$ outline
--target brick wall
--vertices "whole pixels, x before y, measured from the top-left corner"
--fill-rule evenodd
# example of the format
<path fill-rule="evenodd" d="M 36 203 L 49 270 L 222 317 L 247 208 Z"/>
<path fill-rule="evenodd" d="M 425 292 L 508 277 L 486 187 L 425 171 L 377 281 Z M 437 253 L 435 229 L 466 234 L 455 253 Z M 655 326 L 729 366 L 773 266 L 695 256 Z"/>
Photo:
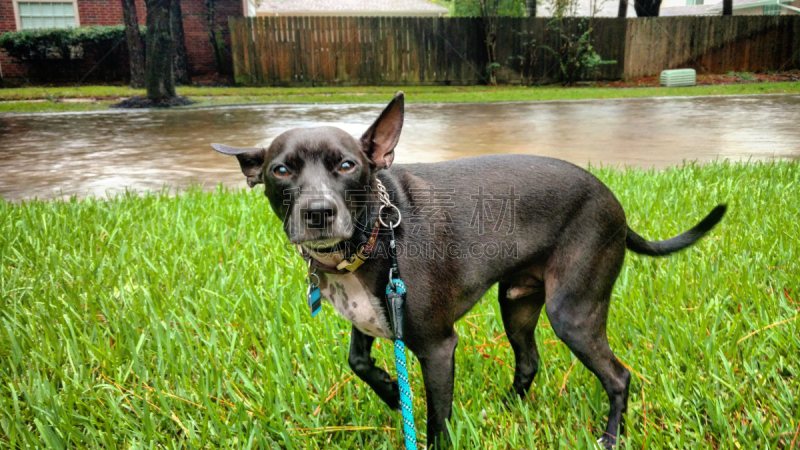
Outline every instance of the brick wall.
<path fill-rule="evenodd" d="M 81 26 L 96 25 L 115 25 L 123 23 L 123 16 L 121 2 L 120 0 L 78 0 L 78 6 Z M 144 4 L 144 0 L 136 0 L 137 14 L 140 24 L 145 25 L 146 13 Z"/>
<path fill-rule="evenodd" d="M 209 38 L 205 0 L 181 0 L 190 75 L 195 76 L 210 75 L 216 72 L 213 57 L 213 52 Z M 120 0 L 78 0 L 80 26 L 99 25 L 115 25 L 123 23 L 122 9 Z M 226 47 L 223 51 L 223 62 L 230 65 L 230 40 L 227 21 L 228 16 L 243 16 L 242 0 L 216 0 L 216 28 L 218 33 L 224 40 Z M 0 65 L 4 78 L 18 78 L 27 76 L 26 65 L 8 56 L 4 51 L 0 49 Z M 0 0 L 0 33 L 7 31 L 16 31 L 16 26 L 12 0 Z M 136 0 L 139 23 L 144 25 L 146 21 L 146 11 L 143 0 Z"/>
<path fill-rule="evenodd" d="M 190 73 L 196 75 L 215 74 L 213 50 L 210 41 L 207 22 L 207 14 L 204 0 L 182 0 L 181 6 L 184 19 L 184 30 L 187 48 Z M 243 2 L 239 0 L 216 0 L 216 7 L 215 20 L 217 37 L 224 40 L 225 46 L 222 51 L 222 59 L 227 73 L 232 73 L 232 68 L 227 68 L 231 65 L 230 48 L 230 36 L 228 26 L 228 16 L 243 17 Z"/>
<path fill-rule="evenodd" d="M 11 0 L 0 0 L 0 32 L 7 31 L 11 31 L 16 29 L 15 18 L 13 8 L 13 4 Z M 19 77 L 24 75 L 24 68 L 14 63 L 15 60 L 11 59 L 4 50 L 0 50 L 0 69 L 2 72 L 3 77 Z"/>

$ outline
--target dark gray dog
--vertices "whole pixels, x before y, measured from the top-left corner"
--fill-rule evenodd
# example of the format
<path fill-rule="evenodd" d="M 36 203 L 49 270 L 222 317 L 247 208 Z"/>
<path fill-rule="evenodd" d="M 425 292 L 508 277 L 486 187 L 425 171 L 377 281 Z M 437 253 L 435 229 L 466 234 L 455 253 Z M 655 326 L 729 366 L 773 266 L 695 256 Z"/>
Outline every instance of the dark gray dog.
<path fill-rule="evenodd" d="M 607 429 L 599 441 L 607 447 L 615 445 L 626 413 L 630 374 L 609 349 L 606 326 L 610 297 L 627 249 L 644 255 L 663 256 L 691 246 L 721 220 L 727 207 L 719 205 L 694 228 L 667 241 L 649 242 L 627 227 L 624 210 L 611 191 L 589 172 L 561 160 L 535 156 L 509 155 L 474 157 L 439 163 L 391 166 L 404 118 L 404 95 L 399 92 L 359 141 L 338 128 L 293 129 L 278 136 L 268 148 L 236 148 L 212 143 L 216 151 L 237 157 L 249 186 L 263 183 L 273 211 L 284 220 L 284 229 L 291 243 L 301 245 L 320 279 L 321 295 L 353 324 L 348 364 L 392 409 L 399 409 L 398 383 L 376 365 L 370 354 L 374 337 L 393 338 L 383 298 L 389 277 L 390 259 L 385 252 L 376 251 L 354 273 L 334 267 L 364 247 L 370 236 L 377 236 L 378 245 L 387 243 L 388 229 L 376 226 L 379 179 L 404 219 L 396 230 L 400 272 L 408 290 L 403 331 L 406 344 L 419 360 L 427 397 L 427 446 L 433 446 L 447 435 L 445 422 L 450 418 L 454 384 L 454 354 L 458 340 L 453 324 L 467 313 L 494 284 L 498 283 L 503 324 L 517 360 L 511 395 L 525 396 L 537 371 L 539 358 L 534 335 L 540 312 L 545 308 L 554 332 L 601 382 L 610 400 Z M 387 209 L 385 221 L 397 221 L 397 212 Z"/>

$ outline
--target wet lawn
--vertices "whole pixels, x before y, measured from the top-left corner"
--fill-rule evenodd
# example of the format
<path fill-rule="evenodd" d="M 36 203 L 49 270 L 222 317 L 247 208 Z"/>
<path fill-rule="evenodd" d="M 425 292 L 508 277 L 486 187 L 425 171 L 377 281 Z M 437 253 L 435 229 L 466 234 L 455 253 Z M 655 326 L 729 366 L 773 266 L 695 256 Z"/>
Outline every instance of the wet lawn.
<path fill-rule="evenodd" d="M 219 189 L 215 192 L 189 191 L 176 196 L 158 193 L 120 195 L 110 200 L 92 199 L 0 204 L 0 447 L 63 448 L 134 448 L 146 443 L 167 448 L 398 448 L 402 441 L 400 415 L 389 410 L 347 367 L 348 323 L 328 305 L 312 320 L 303 297 L 304 264 L 287 243 L 261 192 Z M 614 291 L 608 329 L 612 348 L 633 373 L 628 416 L 627 448 L 788 448 L 798 435 L 800 378 L 800 204 L 795 197 L 800 180 L 800 162 L 694 164 L 662 171 L 593 169 L 617 194 L 626 209 L 631 227 L 649 239 L 664 239 L 687 229 L 719 202 L 728 202 L 730 211 L 718 228 L 698 245 L 673 257 L 658 259 L 629 254 Z M 512 380 L 513 357 L 500 320 L 494 290 L 459 323 L 453 433 L 455 448 L 591 448 L 608 407 L 601 385 L 554 335 L 544 315 L 536 336 L 542 364 L 528 400 L 507 412 L 500 403 Z M 409 358 L 416 419 L 424 443 L 425 405 L 419 365 Z M 383 340 L 373 352 L 379 365 L 394 373 L 391 345 Z"/>
<path fill-rule="evenodd" d="M 593 99 L 690 96 L 800 93 L 800 82 L 754 82 L 720 85 L 702 85 L 678 88 L 646 87 L 601 87 L 590 85 L 572 87 L 550 86 L 534 87 L 512 86 L 471 86 L 467 87 L 445 86 L 284 88 L 230 87 L 178 87 L 178 93 L 198 102 L 186 108 L 247 104 L 291 103 L 385 103 L 385 99 L 398 90 L 405 90 L 407 103 L 449 103 L 474 102 L 539 101 Z M 0 89 L 0 113 L 13 113 L 91 111 L 108 109 L 111 105 L 131 96 L 144 95 L 144 91 L 131 89 L 125 86 L 81 86 L 77 87 L 36 87 Z"/>

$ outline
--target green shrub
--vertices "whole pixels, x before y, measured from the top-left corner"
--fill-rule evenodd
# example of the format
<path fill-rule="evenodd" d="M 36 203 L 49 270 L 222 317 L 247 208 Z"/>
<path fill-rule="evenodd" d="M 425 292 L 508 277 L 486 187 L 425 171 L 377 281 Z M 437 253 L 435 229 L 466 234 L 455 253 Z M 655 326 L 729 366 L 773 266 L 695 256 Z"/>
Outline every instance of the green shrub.
<path fill-rule="evenodd" d="M 509 17 L 526 17 L 525 6 L 525 2 L 521 0 L 483 0 L 487 3 L 490 10 L 498 16 Z M 451 10 L 453 17 L 481 17 L 480 6 L 481 0 L 454 0 L 451 2 L 443 2 L 445 7 Z"/>
<path fill-rule="evenodd" d="M 120 45 L 125 45 L 125 28 L 122 24 L 114 26 L 92 26 L 63 29 L 37 29 L 3 33 L 0 37 L 0 47 L 6 50 L 10 56 L 23 60 L 64 59 L 80 59 L 89 54 L 105 53 Z M 140 27 L 144 37 L 145 33 L 144 27 Z"/>
<path fill-rule="evenodd" d="M 540 47 L 555 56 L 559 64 L 558 78 L 567 86 L 573 85 L 576 81 L 590 79 L 595 76 L 602 65 L 616 64 L 616 60 L 603 60 L 591 44 L 591 36 L 593 29 L 586 18 L 580 21 L 576 30 L 570 30 L 564 26 L 562 19 L 555 18 L 549 21 L 547 25 L 548 30 L 558 36 L 560 44 L 556 48 L 546 45 Z"/>

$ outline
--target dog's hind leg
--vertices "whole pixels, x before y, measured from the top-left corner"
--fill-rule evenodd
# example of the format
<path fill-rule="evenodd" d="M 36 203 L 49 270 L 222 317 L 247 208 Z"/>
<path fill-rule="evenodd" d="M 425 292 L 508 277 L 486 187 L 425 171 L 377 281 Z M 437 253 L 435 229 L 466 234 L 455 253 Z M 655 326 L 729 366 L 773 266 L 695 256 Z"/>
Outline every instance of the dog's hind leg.
<path fill-rule="evenodd" d="M 539 356 L 535 338 L 535 331 L 542 307 L 544 303 L 544 291 L 536 292 L 521 298 L 510 299 L 508 293 L 512 286 L 507 283 L 501 282 L 498 287 L 498 296 L 504 327 L 515 356 L 515 371 L 511 395 L 508 400 L 513 400 L 514 395 L 524 399 L 538 370 L 539 362 Z"/>
<path fill-rule="evenodd" d="M 599 442 L 609 449 L 616 444 L 618 433 L 624 433 L 624 416 L 627 406 L 630 373 L 615 356 L 609 345 L 606 330 L 606 325 L 611 292 L 624 258 L 624 241 L 606 242 L 605 246 L 563 252 L 549 268 L 545 276 L 546 296 L 546 312 L 555 333 L 587 368 L 596 375 L 601 382 L 609 398 L 610 408 L 606 430 Z"/>
<path fill-rule="evenodd" d="M 371 356 L 371 349 L 374 339 L 373 337 L 363 333 L 354 326 L 352 328 L 351 339 L 348 362 L 355 374 L 370 386 L 389 407 L 394 410 L 400 410 L 400 398 L 398 382 L 392 379 L 389 374 L 375 365 L 375 360 Z"/>

